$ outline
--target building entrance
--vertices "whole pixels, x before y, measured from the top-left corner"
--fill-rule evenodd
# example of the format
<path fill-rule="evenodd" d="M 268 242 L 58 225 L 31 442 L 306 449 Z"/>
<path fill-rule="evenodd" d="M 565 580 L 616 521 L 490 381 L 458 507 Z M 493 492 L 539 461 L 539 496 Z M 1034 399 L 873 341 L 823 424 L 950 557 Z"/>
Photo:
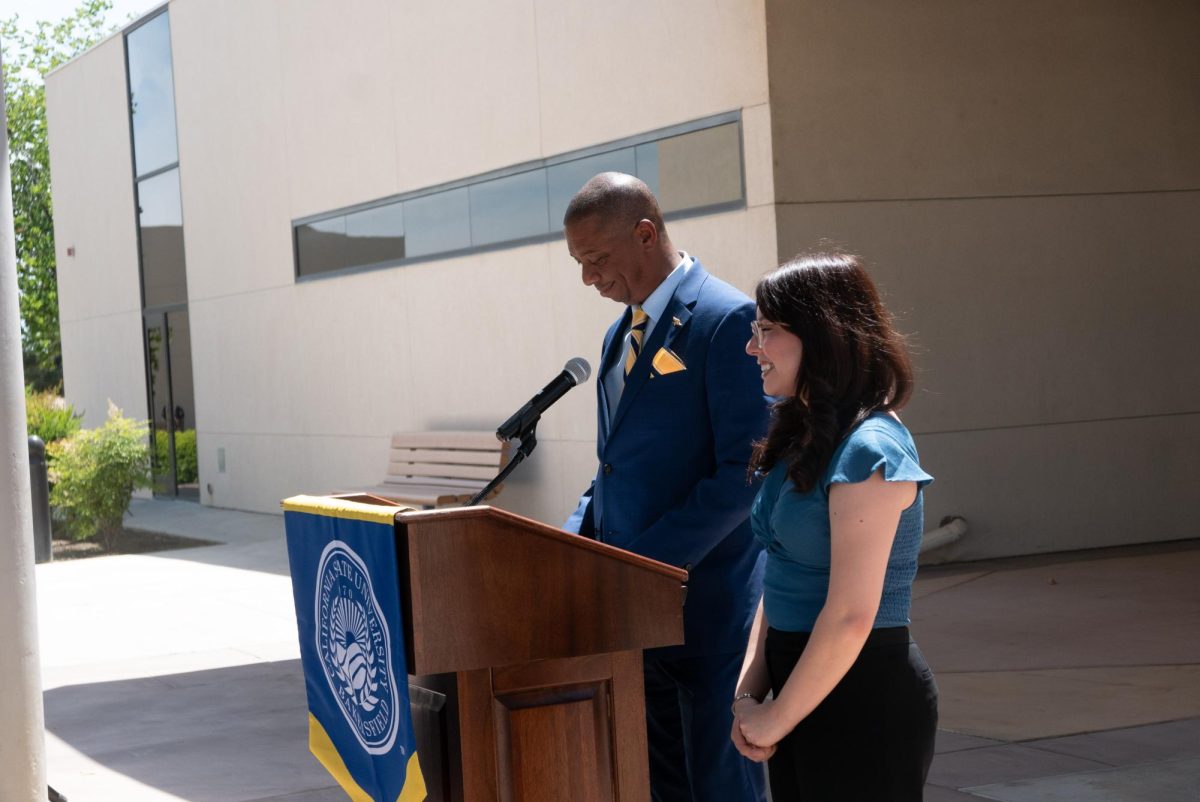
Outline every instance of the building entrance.
<path fill-rule="evenodd" d="M 199 493 L 195 412 L 189 320 L 186 307 L 169 309 L 149 310 L 144 312 L 146 359 L 149 393 L 151 451 L 155 496 L 184 498 L 199 501 Z"/>

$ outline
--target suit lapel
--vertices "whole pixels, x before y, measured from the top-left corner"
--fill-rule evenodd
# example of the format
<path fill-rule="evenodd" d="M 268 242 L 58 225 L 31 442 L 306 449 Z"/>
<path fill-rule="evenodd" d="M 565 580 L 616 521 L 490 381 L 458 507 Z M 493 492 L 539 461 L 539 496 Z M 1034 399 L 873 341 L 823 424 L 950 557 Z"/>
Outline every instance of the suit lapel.
<path fill-rule="evenodd" d="M 600 413 L 599 418 L 601 437 L 601 442 L 606 441 L 610 430 L 611 412 L 605 379 L 622 349 L 624 339 L 622 335 L 628 328 L 631 317 L 631 309 L 627 307 L 622 317 L 609 329 L 603 346 L 601 364 L 597 377 L 598 393 Z"/>
<path fill-rule="evenodd" d="M 703 269 L 698 259 L 693 265 L 679 285 L 667 306 L 662 319 L 655 322 L 654 329 L 647 343 L 643 348 L 631 372 L 627 377 L 616 411 L 608 431 L 608 436 L 615 432 L 636 396 L 649 379 L 651 362 L 658 350 L 673 341 L 684 328 L 690 318 L 700 289 L 708 275 Z M 606 354 L 606 366 L 610 363 Z M 675 325 L 675 320 L 679 320 L 679 325 Z"/>

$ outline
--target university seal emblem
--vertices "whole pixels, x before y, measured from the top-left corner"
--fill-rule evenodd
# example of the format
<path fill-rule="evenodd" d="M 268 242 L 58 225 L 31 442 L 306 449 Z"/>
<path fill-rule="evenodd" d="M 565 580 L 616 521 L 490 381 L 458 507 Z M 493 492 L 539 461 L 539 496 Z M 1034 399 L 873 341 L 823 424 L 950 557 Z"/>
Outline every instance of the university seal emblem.
<path fill-rule="evenodd" d="M 346 543 L 336 539 L 325 546 L 316 575 L 317 653 L 332 692 L 362 747 L 370 754 L 384 754 L 394 746 L 398 727 L 396 681 L 393 673 L 389 629 L 374 592 L 365 563 Z"/>

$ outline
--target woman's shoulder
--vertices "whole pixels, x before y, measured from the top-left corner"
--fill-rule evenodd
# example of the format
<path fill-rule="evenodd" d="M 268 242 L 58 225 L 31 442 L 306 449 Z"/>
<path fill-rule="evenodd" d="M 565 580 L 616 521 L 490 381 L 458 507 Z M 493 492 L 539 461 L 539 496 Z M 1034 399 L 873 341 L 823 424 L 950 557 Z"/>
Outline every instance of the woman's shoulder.
<path fill-rule="evenodd" d="M 910 431 L 894 413 L 877 411 L 872 413 L 848 433 L 845 443 L 873 443 L 883 447 L 899 447 L 907 451 L 915 451 L 915 443 Z"/>
<path fill-rule="evenodd" d="M 882 468 L 888 481 L 917 481 L 925 484 L 932 480 L 932 476 L 921 469 L 915 443 L 909 431 L 897 417 L 889 413 L 877 412 L 869 416 L 848 433 L 833 456 L 825 483 L 863 481 L 872 473 Z"/>

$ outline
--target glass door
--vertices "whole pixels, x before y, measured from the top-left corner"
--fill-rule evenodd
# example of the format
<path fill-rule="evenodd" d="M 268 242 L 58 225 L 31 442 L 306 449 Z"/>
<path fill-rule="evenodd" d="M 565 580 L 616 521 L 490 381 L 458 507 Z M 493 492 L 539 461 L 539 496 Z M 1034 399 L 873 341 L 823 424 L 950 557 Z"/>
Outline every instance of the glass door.
<path fill-rule="evenodd" d="M 154 495 L 162 497 L 178 497 L 199 501 L 199 491 L 189 321 L 186 307 L 164 311 L 148 311 L 144 313 L 149 394 Z"/>

